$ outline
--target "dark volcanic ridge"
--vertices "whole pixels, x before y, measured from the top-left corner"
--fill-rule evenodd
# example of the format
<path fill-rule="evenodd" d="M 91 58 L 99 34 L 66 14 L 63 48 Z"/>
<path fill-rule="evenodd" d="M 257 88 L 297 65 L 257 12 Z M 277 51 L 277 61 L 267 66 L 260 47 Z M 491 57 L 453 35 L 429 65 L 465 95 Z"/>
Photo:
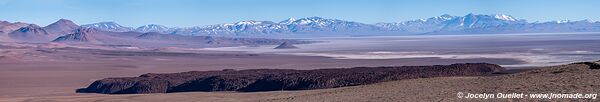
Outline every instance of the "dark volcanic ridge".
<path fill-rule="evenodd" d="M 301 90 L 331 88 L 349 86 L 362 85 L 388 81 L 408 79 L 437 77 L 458 76 L 472 76 L 489 75 L 493 73 L 505 70 L 504 68 L 497 65 L 484 63 L 468 63 L 464 64 L 441 65 L 427 66 L 403 66 L 381 67 L 362 67 L 348 68 L 328 69 L 306 70 L 278 69 L 258 69 L 246 70 L 198 71 L 164 74 L 158 74 L 150 73 L 135 77 L 109 78 L 98 80 L 94 82 L 86 88 L 78 89 L 77 92 L 90 93 L 120 94 L 157 93 L 188 92 L 232 91 L 249 92 L 287 90 Z"/>

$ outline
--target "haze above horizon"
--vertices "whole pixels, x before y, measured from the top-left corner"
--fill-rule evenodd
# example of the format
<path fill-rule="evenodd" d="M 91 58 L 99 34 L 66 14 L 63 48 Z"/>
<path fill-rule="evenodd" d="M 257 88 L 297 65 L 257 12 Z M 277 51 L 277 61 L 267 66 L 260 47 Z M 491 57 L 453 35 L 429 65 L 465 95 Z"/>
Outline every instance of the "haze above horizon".
<path fill-rule="evenodd" d="M 280 21 L 292 17 L 299 18 L 316 16 L 320 17 L 355 21 L 363 23 L 396 22 L 419 19 L 423 19 L 444 14 L 460 16 L 470 13 L 481 14 L 507 14 L 519 19 L 525 19 L 531 22 L 539 21 L 541 22 L 557 20 L 582 20 L 587 19 L 595 21 L 600 21 L 600 14 L 595 13 L 600 7 L 600 1 L 592 0 L 489 0 L 413 0 L 409 1 L 385 0 L 306 0 L 302 1 L 264 0 L 179 0 L 175 1 L 159 0 L 103 0 L 99 1 L 83 0 L 0 0 L 0 11 L 3 15 L 0 19 L 5 21 L 34 23 L 43 26 L 62 18 L 73 20 L 78 24 L 87 24 L 105 21 L 113 21 L 125 26 L 139 26 L 149 24 L 159 24 L 174 27 L 180 27 L 199 26 L 234 22 L 246 20 L 271 21 Z"/>

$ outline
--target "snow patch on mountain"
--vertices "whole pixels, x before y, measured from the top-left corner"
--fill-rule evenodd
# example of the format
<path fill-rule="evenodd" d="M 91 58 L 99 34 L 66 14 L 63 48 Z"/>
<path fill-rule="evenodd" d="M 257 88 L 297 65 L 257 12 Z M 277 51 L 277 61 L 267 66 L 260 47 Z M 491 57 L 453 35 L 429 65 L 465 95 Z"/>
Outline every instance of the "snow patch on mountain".
<path fill-rule="evenodd" d="M 130 27 L 128 27 L 122 26 L 114 22 L 101 22 L 97 23 L 84 25 L 80 26 L 83 28 L 93 28 L 99 30 L 105 31 L 120 32 L 126 32 L 133 31 L 134 29 Z"/>
<path fill-rule="evenodd" d="M 141 26 L 135 29 L 136 32 L 146 33 L 149 32 L 164 32 L 170 30 L 171 28 L 161 25 L 154 24 L 151 24 L 147 25 Z"/>

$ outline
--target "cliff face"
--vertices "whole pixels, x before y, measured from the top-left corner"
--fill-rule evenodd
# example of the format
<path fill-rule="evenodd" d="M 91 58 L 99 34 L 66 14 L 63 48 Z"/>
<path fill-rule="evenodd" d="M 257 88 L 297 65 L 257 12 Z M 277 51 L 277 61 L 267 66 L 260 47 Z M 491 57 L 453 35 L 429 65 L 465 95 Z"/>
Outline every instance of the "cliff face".
<path fill-rule="evenodd" d="M 242 70 L 238 71 L 234 70 L 212 71 L 196 71 L 179 73 L 161 74 L 145 74 L 138 77 L 110 78 L 95 81 L 86 88 L 79 89 L 78 92 L 83 92 L 113 94 L 159 93 L 182 92 L 189 92 L 200 91 L 204 92 L 213 91 L 235 91 L 248 92 L 265 91 L 288 90 L 300 90 L 330 88 L 369 84 L 388 81 L 408 79 L 453 76 L 469 76 L 486 75 L 501 71 L 505 69 L 497 65 L 482 63 L 469 63 L 465 64 L 440 65 L 430 66 L 410 66 L 388 67 L 364 67 L 331 69 L 305 70 L 275 69 L 262 69 Z"/>

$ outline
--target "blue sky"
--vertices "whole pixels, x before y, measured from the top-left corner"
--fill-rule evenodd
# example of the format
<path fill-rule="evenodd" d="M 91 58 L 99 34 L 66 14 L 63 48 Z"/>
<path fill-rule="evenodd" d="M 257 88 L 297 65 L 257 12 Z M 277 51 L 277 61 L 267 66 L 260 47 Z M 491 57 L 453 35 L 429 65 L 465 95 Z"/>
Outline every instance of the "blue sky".
<path fill-rule="evenodd" d="M 0 0 L 0 20 L 25 22 L 38 24 L 44 26 L 62 18 L 69 19 L 79 24 L 86 24 L 104 21 L 113 21 L 125 26 L 135 27 L 151 23 L 177 27 L 201 26 L 206 25 L 235 22 L 245 20 L 257 20 L 280 21 L 292 17 L 298 18 L 315 16 L 354 21 L 365 23 L 394 22 L 418 19 L 448 14 L 461 16 L 469 13 L 482 14 L 508 14 L 520 19 L 525 19 L 529 21 L 576 20 L 589 19 L 595 21 L 600 21 L 600 0 Z"/>

